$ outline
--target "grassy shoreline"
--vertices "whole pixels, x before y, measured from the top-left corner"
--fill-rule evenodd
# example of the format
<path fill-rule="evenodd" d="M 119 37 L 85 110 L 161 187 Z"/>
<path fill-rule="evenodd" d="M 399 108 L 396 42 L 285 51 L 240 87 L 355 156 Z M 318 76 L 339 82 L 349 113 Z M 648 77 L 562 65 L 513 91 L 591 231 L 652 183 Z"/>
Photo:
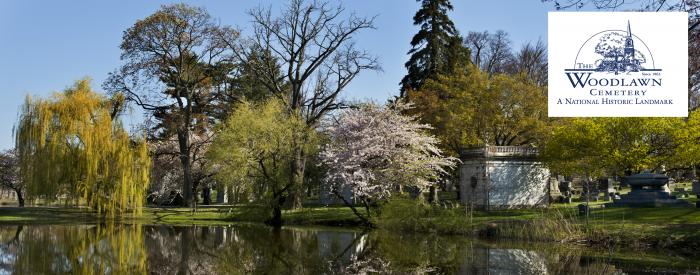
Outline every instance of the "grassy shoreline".
<path fill-rule="evenodd" d="M 558 204 L 546 209 L 527 209 L 467 212 L 462 208 L 444 208 L 426 205 L 409 205 L 405 202 L 384 206 L 381 214 L 374 217 L 375 224 L 383 230 L 436 234 L 476 236 L 483 239 L 540 242 L 576 243 L 590 246 L 611 247 L 623 247 L 635 249 L 648 249 L 659 248 L 675 250 L 685 254 L 698 254 L 697 249 L 700 245 L 700 208 L 604 208 L 595 203 L 588 219 L 577 215 L 576 204 Z M 230 206 L 211 206 L 199 207 L 195 213 L 189 208 L 166 208 L 146 207 L 142 216 L 125 215 L 115 218 L 115 222 L 161 225 L 226 225 L 236 223 L 262 223 L 267 215 L 258 205 Z M 0 225 L 33 224 L 88 224 L 106 221 L 87 209 L 83 208 L 41 207 L 5 207 L 0 207 Z M 350 227 L 361 227 L 361 222 L 349 208 L 341 206 L 326 207 L 310 207 L 299 210 L 284 212 L 285 225 Z"/>

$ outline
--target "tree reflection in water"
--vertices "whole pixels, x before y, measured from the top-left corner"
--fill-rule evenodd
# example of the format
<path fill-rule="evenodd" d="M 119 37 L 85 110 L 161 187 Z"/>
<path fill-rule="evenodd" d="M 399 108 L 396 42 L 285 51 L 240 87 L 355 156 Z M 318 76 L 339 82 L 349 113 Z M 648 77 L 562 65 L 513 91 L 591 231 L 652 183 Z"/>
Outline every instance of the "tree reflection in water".
<path fill-rule="evenodd" d="M 637 262 L 630 264 L 606 258 L 604 253 L 597 253 L 569 246 L 548 245 L 541 247 L 512 244 L 475 242 L 467 238 L 427 235 L 406 235 L 377 230 L 370 232 L 330 229 L 290 228 L 274 229 L 266 226 L 242 224 L 231 226 L 187 226 L 181 227 L 102 224 L 98 225 L 34 225 L 0 226 L 0 273 L 35 274 L 242 274 L 256 273 L 277 274 L 366 274 L 371 273 L 394 274 L 615 274 L 623 272 L 656 271 L 698 271 L 698 265 L 680 268 L 645 267 Z"/>
<path fill-rule="evenodd" d="M 0 273 L 33 274 L 103 274 L 110 273 L 114 274 L 131 273 L 139 274 L 146 273 L 146 253 L 141 226 L 105 224 L 98 225 L 76 225 L 70 226 L 48 225 L 32 226 L 0 227 Z"/>

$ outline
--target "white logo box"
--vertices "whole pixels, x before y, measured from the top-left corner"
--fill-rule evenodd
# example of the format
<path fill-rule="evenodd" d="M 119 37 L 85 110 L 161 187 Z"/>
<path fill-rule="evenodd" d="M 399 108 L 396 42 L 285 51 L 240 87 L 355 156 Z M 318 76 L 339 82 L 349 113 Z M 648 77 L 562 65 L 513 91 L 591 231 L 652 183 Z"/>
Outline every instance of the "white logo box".
<path fill-rule="evenodd" d="M 686 117 L 688 113 L 688 20 L 687 13 L 681 12 L 549 12 L 548 17 L 548 113 L 550 117 Z"/>

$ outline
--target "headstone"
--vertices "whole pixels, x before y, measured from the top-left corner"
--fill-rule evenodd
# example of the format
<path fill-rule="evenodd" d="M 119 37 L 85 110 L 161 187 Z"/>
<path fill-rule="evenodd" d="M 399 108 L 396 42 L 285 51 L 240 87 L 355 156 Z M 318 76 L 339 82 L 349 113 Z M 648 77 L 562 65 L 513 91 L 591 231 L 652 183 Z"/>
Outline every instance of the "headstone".
<path fill-rule="evenodd" d="M 622 177 L 619 183 L 620 188 L 630 187 L 629 186 L 629 185 L 627 181 L 627 177 Z"/>
<path fill-rule="evenodd" d="M 607 201 L 611 200 L 614 195 L 616 191 L 614 187 L 614 180 L 611 178 L 603 178 L 599 180 L 599 190 L 602 190 L 604 194 L 604 200 Z"/>
<path fill-rule="evenodd" d="M 579 216 L 585 216 L 590 213 L 590 209 L 588 205 L 584 204 L 580 204 L 576 207 L 578 207 L 578 212 Z"/>
<path fill-rule="evenodd" d="M 569 181 L 561 181 L 559 185 L 559 188 L 561 192 L 571 191 L 571 182 Z"/>
<path fill-rule="evenodd" d="M 681 188 L 677 187 L 675 188 L 674 189 L 674 193 L 678 196 L 682 198 L 687 198 L 688 196 L 688 192 L 686 192 L 685 188 Z"/>
<path fill-rule="evenodd" d="M 668 184 L 667 185 L 669 189 L 670 190 L 671 190 L 675 189 L 676 185 L 676 183 L 675 179 L 670 177 L 669 180 Z"/>
<path fill-rule="evenodd" d="M 696 195 L 700 195 L 700 181 L 696 180 L 695 179 L 692 183 L 692 192 Z"/>
<path fill-rule="evenodd" d="M 571 203 L 572 199 L 572 183 L 569 181 L 560 181 L 559 184 L 559 189 L 562 194 L 562 200 L 560 200 L 564 203 Z"/>
<path fill-rule="evenodd" d="M 598 198 L 600 191 L 598 188 L 598 184 L 595 182 L 587 182 L 583 181 L 581 182 L 582 186 L 582 200 L 594 201 L 598 201 Z"/>
<path fill-rule="evenodd" d="M 550 202 L 562 201 L 561 200 L 563 196 L 559 188 L 559 184 L 558 180 L 554 177 L 550 177 L 549 182 L 549 192 Z"/>

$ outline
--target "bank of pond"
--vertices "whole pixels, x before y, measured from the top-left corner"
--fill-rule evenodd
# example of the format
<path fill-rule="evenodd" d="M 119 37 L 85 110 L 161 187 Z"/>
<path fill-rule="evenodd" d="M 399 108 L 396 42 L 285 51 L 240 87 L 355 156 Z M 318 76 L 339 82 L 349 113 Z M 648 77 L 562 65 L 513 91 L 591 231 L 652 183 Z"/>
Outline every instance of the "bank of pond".
<path fill-rule="evenodd" d="M 465 236 L 390 232 L 385 230 L 372 230 L 320 227 L 290 227 L 274 228 L 258 224 L 240 223 L 225 225 L 197 225 L 181 226 L 103 223 L 99 224 L 71 224 L 48 225 L 44 224 L 0 225 L 0 273 L 5 274 L 216 274 L 356 274 L 376 273 L 387 274 L 588 274 L 661 273 L 700 273 L 700 257 L 676 254 L 672 251 L 638 251 L 622 249 L 599 249 L 570 244 L 532 243 L 497 241 L 487 241 Z"/>
<path fill-rule="evenodd" d="M 544 209 L 519 209 L 484 211 L 470 210 L 460 205 L 418 203 L 414 200 L 393 200 L 372 209 L 371 225 L 363 224 L 347 206 L 311 206 L 300 209 L 284 211 L 285 228 L 276 228 L 264 225 L 268 212 L 262 205 L 221 205 L 201 207 L 196 209 L 177 207 L 166 208 L 146 207 L 140 216 L 125 215 L 112 219 L 102 218 L 85 208 L 47 207 L 0 207 L 1 244 L 0 267 L 12 270 L 41 267 L 30 263 L 31 255 L 51 262 L 43 263 L 49 268 L 69 268 L 69 272 L 60 271 L 47 273 L 108 273 L 112 270 L 169 271 L 163 274 L 192 273 L 203 266 L 214 273 L 234 274 L 239 273 L 360 273 L 371 270 L 383 273 L 499 273 L 497 268 L 511 268 L 500 273 L 542 274 L 542 270 L 555 273 L 581 273 L 597 274 L 623 270 L 627 273 L 648 270 L 652 272 L 700 272 L 700 209 L 689 207 L 662 207 L 650 208 L 604 207 L 603 203 L 591 203 L 589 213 L 580 214 L 577 203 L 552 205 Z M 348 256 L 334 252 L 336 259 L 321 251 L 328 246 L 353 252 Z M 191 263 L 173 266 L 190 257 L 207 263 L 192 270 Z M 521 269 L 524 260 L 536 262 L 540 269 Z M 62 250 L 47 256 L 43 254 L 41 246 Z M 513 267 L 502 267 L 498 260 L 517 265 Z M 336 238 L 353 240 L 349 243 L 336 242 Z M 95 262 L 89 266 L 84 266 L 87 259 Z M 156 238 L 161 244 L 152 246 Z M 216 238 L 212 242 L 201 238 Z M 234 241 L 226 239 L 235 234 Z M 324 238 L 334 236 L 327 243 Z"/>

